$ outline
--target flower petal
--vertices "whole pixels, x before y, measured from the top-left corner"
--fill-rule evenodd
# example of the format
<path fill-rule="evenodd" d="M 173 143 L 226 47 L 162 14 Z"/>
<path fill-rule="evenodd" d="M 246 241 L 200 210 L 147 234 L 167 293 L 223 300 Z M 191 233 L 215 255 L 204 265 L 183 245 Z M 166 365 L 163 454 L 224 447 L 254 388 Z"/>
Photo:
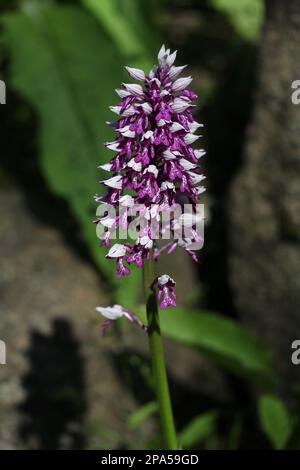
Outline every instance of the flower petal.
<path fill-rule="evenodd" d="M 117 258 L 121 257 L 125 255 L 127 250 L 126 251 L 126 246 L 121 244 L 114 244 L 110 249 L 106 257 L 111 258 Z"/>
<path fill-rule="evenodd" d="M 154 165 L 150 165 L 144 170 L 143 174 L 147 173 L 151 173 L 154 174 L 155 178 L 157 178 L 158 172 L 158 170 L 156 166 Z"/>
<path fill-rule="evenodd" d="M 136 163 L 135 158 L 132 158 L 127 164 L 127 166 L 138 172 L 140 172 L 142 168 L 142 164 L 141 162 L 137 162 Z"/>
<path fill-rule="evenodd" d="M 179 98 L 175 98 L 172 104 L 171 105 L 172 110 L 176 113 L 180 113 L 184 111 L 188 108 L 192 106 L 192 105 L 189 101 Z"/>
<path fill-rule="evenodd" d="M 121 111 L 121 106 L 109 106 L 109 109 L 116 114 L 119 115 Z"/>
<path fill-rule="evenodd" d="M 189 133 L 184 137 L 184 142 L 187 144 L 191 144 L 193 143 L 201 137 L 198 135 L 193 134 Z"/>
<path fill-rule="evenodd" d="M 169 71 L 169 78 L 172 80 L 176 78 L 187 66 L 188 65 L 185 65 L 181 66 L 172 66 Z"/>
<path fill-rule="evenodd" d="M 174 286 L 176 285 L 176 283 L 169 275 L 165 274 L 160 276 L 157 279 L 157 284 L 160 286 L 162 286 L 168 283 L 169 283 Z"/>
<path fill-rule="evenodd" d="M 117 89 L 115 90 L 119 97 L 124 98 L 125 98 L 131 95 L 132 94 L 128 91 L 123 89 Z"/>
<path fill-rule="evenodd" d="M 101 181 L 104 185 L 117 189 L 122 189 L 122 176 L 120 175 L 115 175 L 117 176 L 113 176 L 113 177 L 106 180 Z"/>
<path fill-rule="evenodd" d="M 118 131 L 119 132 L 125 137 L 127 137 L 131 138 L 135 137 L 135 131 L 130 130 L 130 126 L 129 125 L 122 128 L 119 128 Z"/>
<path fill-rule="evenodd" d="M 105 144 L 105 147 L 109 149 L 114 151 L 118 151 L 120 150 L 119 146 L 119 142 L 117 141 L 113 141 L 115 142 L 109 142 Z"/>
<path fill-rule="evenodd" d="M 128 73 L 133 79 L 142 81 L 145 80 L 145 74 L 143 70 L 137 68 L 133 68 L 128 66 L 125 66 L 125 68 Z"/>
<path fill-rule="evenodd" d="M 206 154 L 206 153 L 207 152 L 202 149 L 196 149 L 198 150 L 194 150 L 194 153 L 197 159 L 199 159 L 200 158 Z"/>
<path fill-rule="evenodd" d="M 116 320 L 124 316 L 126 318 L 131 322 L 139 326 L 142 330 L 147 331 L 148 327 L 143 324 L 137 316 L 128 310 L 119 305 L 115 304 L 116 305 L 105 307 L 96 307 L 96 311 L 106 318 L 106 321 L 103 323 L 102 328 L 103 332 L 105 333 L 110 325 Z"/>
<path fill-rule="evenodd" d="M 112 164 L 110 163 L 106 163 L 108 164 L 99 165 L 98 168 L 103 170 L 106 171 L 110 171 L 112 167 Z"/>
<path fill-rule="evenodd" d="M 129 195 L 124 195 L 120 197 L 119 202 L 121 206 L 127 207 L 131 207 L 133 206 L 135 202 L 133 197 Z"/>
<path fill-rule="evenodd" d="M 180 161 L 180 165 L 186 170 L 191 170 L 197 167 L 197 165 L 193 163 L 186 159 L 181 159 Z"/>
<path fill-rule="evenodd" d="M 123 85 L 126 89 L 128 91 L 133 95 L 138 96 L 142 96 L 144 95 L 144 91 L 141 85 L 135 84 L 127 84 L 123 83 Z"/>
<path fill-rule="evenodd" d="M 118 318 L 122 317 L 124 314 L 125 313 L 123 308 L 119 305 L 115 304 L 116 305 L 105 307 L 96 307 L 96 309 L 100 314 L 106 318 L 111 320 L 115 320 Z"/>
<path fill-rule="evenodd" d="M 177 52 L 178 51 L 174 51 L 172 54 L 168 54 L 166 59 L 166 63 L 168 66 L 172 66 L 176 58 Z"/>
<path fill-rule="evenodd" d="M 179 91 L 184 89 L 187 88 L 192 81 L 193 80 L 192 77 L 188 76 L 190 77 L 184 77 L 180 78 L 173 82 L 172 89 L 175 91 Z"/>
<path fill-rule="evenodd" d="M 144 102 L 146 103 L 136 104 L 136 107 L 141 107 L 144 113 L 146 114 L 150 114 L 153 110 L 151 106 L 148 102 Z"/>
<path fill-rule="evenodd" d="M 197 121 L 193 121 L 192 123 L 189 123 L 189 129 L 191 133 L 194 133 L 199 127 L 203 127 L 203 124 L 198 123 Z"/>
<path fill-rule="evenodd" d="M 176 122 L 174 122 L 170 128 L 171 133 L 172 132 L 176 132 L 182 130 L 184 130 L 184 128 L 180 123 Z"/>

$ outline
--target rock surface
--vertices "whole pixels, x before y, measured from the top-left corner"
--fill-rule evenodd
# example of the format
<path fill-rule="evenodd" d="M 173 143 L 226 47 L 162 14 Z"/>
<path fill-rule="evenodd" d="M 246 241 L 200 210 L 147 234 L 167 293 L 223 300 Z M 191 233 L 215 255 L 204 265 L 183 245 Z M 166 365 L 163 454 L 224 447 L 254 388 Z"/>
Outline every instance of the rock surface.
<path fill-rule="evenodd" d="M 267 2 L 267 16 L 260 55 L 259 79 L 252 122 L 248 130 L 244 162 L 234 183 L 229 207 L 230 233 L 230 270 L 231 284 L 236 307 L 246 323 L 261 336 L 274 353 L 279 379 L 279 390 L 283 396 L 290 399 L 294 397 L 294 388 L 299 379 L 299 370 L 291 362 L 291 345 L 294 339 L 299 339 L 300 323 L 299 307 L 300 303 L 300 152 L 300 107 L 291 102 L 292 83 L 299 75 L 299 66 L 297 58 L 300 39 L 300 5 L 298 0 L 293 0 L 287 3 L 281 0 Z"/>
<path fill-rule="evenodd" d="M 100 322 L 94 306 L 107 301 L 94 270 L 70 251 L 57 231 L 41 224 L 29 213 L 21 194 L 14 189 L 1 193 L 0 202 L 1 211 L 0 242 L 1 272 L 0 276 L 1 306 L 0 338 L 5 341 L 7 349 L 7 364 L 0 367 L 0 445 L 0 449 L 29 448 L 65 448 L 94 445 L 99 448 L 116 445 L 116 435 L 120 435 L 125 427 L 126 414 L 135 409 L 135 404 L 129 393 L 125 394 L 118 374 L 111 365 L 110 355 L 116 350 L 113 337 L 102 338 L 100 331 Z M 88 440 L 89 429 L 94 430 L 92 442 L 82 442 Z"/>

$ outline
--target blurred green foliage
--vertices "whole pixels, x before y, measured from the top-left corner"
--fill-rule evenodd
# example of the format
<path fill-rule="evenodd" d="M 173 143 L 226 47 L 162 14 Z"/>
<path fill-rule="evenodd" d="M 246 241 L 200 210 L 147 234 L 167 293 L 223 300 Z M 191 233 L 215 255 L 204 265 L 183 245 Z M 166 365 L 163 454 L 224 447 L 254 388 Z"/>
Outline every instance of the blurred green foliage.
<path fill-rule="evenodd" d="M 185 427 L 179 434 L 179 442 L 183 449 L 189 449 L 194 448 L 200 444 L 206 439 L 213 434 L 216 430 L 216 421 L 218 414 L 214 411 L 210 411 L 202 414 L 193 418 Z"/>
<path fill-rule="evenodd" d="M 151 416 L 158 411 L 158 405 L 156 401 L 153 401 L 146 404 L 137 410 L 129 416 L 127 424 L 129 428 L 133 429 L 141 425 L 146 420 Z"/>
<path fill-rule="evenodd" d="M 216 362 L 238 376 L 267 388 L 272 389 L 275 383 L 275 379 L 271 354 L 258 340 L 255 336 L 237 322 L 218 314 L 212 312 L 185 310 L 178 308 L 169 310 L 168 314 L 163 313 L 161 316 L 161 327 L 164 335 L 173 340 L 190 347 L 203 352 Z M 145 311 L 144 307 L 139 308 L 141 318 L 146 322 Z"/>
<path fill-rule="evenodd" d="M 157 36 L 151 26 L 151 12 L 153 12 L 154 1 L 142 2 L 135 0 L 112 0 L 108 1 L 90 0 L 82 0 L 82 3 L 93 13 L 100 23 L 102 28 L 106 31 L 122 56 L 132 63 L 136 66 L 150 70 L 154 62 L 155 54 L 160 42 Z"/>
<path fill-rule="evenodd" d="M 286 406 L 280 399 L 275 396 L 269 395 L 263 395 L 259 401 L 259 414 L 262 428 L 271 443 L 273 448 L 277 450 L 283 449 L 285 448 L 292 433 L 292 421 Z"/>
<path fill-rule="evenodd" d="M 38 112 L 40 123 L 40 160 L 43 171 L 52 190 L 67 199 L 81 224 L 85 237 L 98 263 L 105 272 L 111 273 L 112 267 L 101 254 L 95 241 L 95 228 L 92 222 L 94 211 L 92 196 L 98 191 L 96 168 L 99 161 L 105 161 L 107 157 L 101 149 L 101 140 L 109 139 L 109 132 L 105 123 L 108 113 L 107 108 L 114 99 L 113 92 L 113 83 L 118 83 L 122 78 L 122 71 L 114 59 L 115 50 L 92 17 L 79 9 L 71 7 L 45 7 L 37 5 L 34 10 L 6 15 L 2 20 L 5 30 L 5 36 L 11 55 L 11 74 L 12 86 L 33 105 Z"/>
<path fill-rule="evenodd" d="M 241 37 L 247 40 L 256 40 L 261 30 L 264 16 L 264 2 L 261 0 L 211 0 L 211 4 L 220 11 L 225 13 L 229 18 L 232 24 Z"/>

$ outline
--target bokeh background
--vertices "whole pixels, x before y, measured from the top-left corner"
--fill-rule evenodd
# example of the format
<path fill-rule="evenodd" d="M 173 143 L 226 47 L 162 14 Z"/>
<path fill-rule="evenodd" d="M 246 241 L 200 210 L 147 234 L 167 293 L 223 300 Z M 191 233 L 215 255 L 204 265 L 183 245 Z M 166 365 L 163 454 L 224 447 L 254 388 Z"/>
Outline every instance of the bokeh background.
<path fill-rule="evenodd" d="M 110 263 L 106 261 L 92 222 L 95 215 L 94 193 L 99 192 L 97 166 L 109 158 L 102 144 L 113 136 L 104 122 L 112 118 L 107 106 L 118 103 L 114 91 L 125 78 L 124 64 L 150 69 L 162 43 L 178 51 L 177 64 L 189 64 L 188 72 L 194 76 L 193 87 L 200 97 L 196 117 L 206 125 L 202 142 L 208 153 L 203 162 L 207 191 L 203 201 L 207 210 L 206 237 L 199 268 L 180 252 L 162 259 L 157 271 L 170 273 L 176 278 L 180 308 L 161 313 L 168 367 L 177 426 L 183 449 L 265 449 L 300 448 L 300 367 L 292 363 L 292 342 L 300 338 L 300 106 L 291 103 L 292 82 L 300 78 L 300 0 L 65 0 L 2 0 L 0 6 L 0 48 L 1 78 L 7 85 L 7 103 L 1 106 L 0 233 L 0 339 L 7 343 L 7 364 L 0 366 L 0 449 L 148 449 L 161 447 L 149 362 L 147 339 L 143 332 L 121 322 L 104 339 L 101 334 L 101 321 L 94 307 L 115 302 L 142 312 L 141 272 L 117 283 Z"/>

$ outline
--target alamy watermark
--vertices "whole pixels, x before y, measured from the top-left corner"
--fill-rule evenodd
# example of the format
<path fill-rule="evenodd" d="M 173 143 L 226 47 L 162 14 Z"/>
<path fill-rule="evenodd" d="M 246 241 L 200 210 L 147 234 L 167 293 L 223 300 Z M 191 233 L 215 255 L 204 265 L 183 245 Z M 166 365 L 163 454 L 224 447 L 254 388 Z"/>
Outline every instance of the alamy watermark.
<path fill-rule="evenodd" d="M 133 201 L 127 197 L 125 207 L 124 204 L 116 206 L 105 203 L 99 205 L 96 212 L 97 218 L 97 227 L 96 232 L 99 239 L 137 240 L 146 237 L 153 241 L 158 240 L 176 240 L 181 244 L 188 244 L 189 249 L 194 251 L 199 250 L 203 247 L 204 241 L 204 204 L 173 204 L 173 206 L 153 204 L 149 206 L 131 203 Z M 130 201 L 130 205 L 126 204 Z"/>
<path fill-rule="evenodd" d="M 291 361 L 293 365 L 299 365 L 300 363 L 300 340 L 294 340 L 291 345 L 291 348 L 294 350 L 291 356 Z"/>
<path fill-rule="evenodd" d="M 6 104 L 6 85 L 4 81 L 2 80 L 0 80 L 0 104 Z"/>
<path fill-rule="evenodd" d="M 291 88 L 295 90 L 292 94 L 291 96 L 291 100 L 293 104 L 298 105 L 300 104 L 300 80 L 296 80 L 292 82 Z"/>
<path fill-rule="evenodd" d="M 0 340 L 0 365 L 5 365 L 6 363 L 6 345 L 4 341 Z"/>

